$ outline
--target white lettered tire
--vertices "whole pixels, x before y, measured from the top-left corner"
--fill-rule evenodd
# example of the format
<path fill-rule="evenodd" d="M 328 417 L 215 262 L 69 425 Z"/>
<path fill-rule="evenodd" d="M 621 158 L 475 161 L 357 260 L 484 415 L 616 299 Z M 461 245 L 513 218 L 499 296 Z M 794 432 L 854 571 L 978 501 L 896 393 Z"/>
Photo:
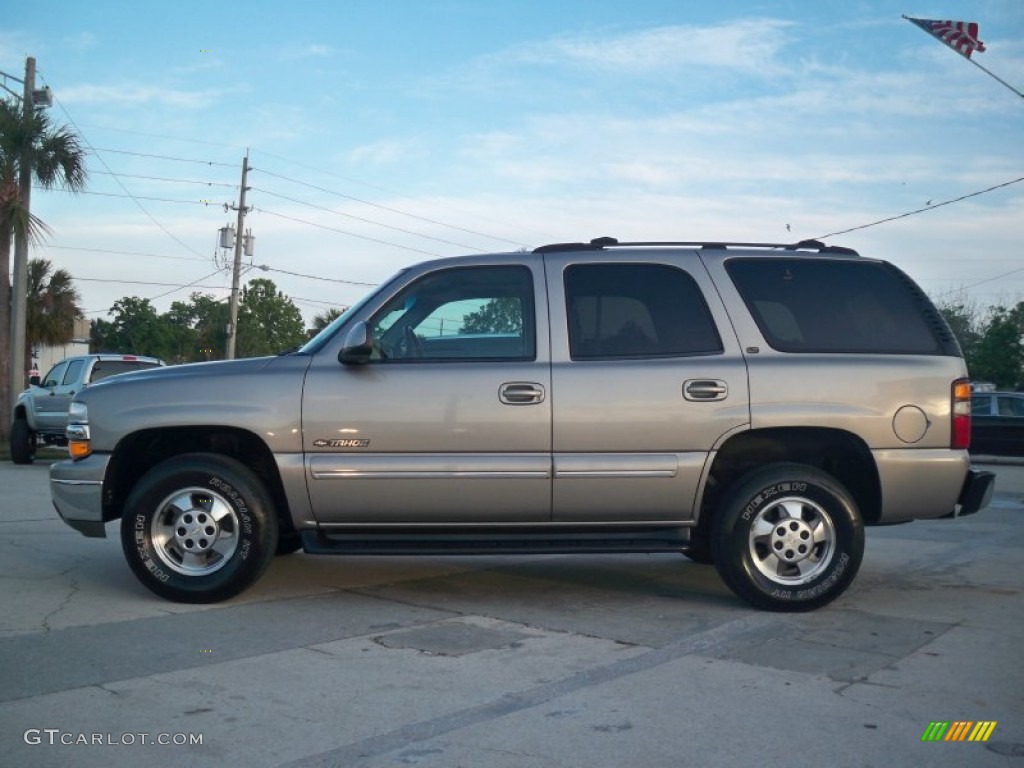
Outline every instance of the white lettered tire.
<path fill-rule="evenodd" d="M 779 611 L 808 611 L 829 603 L 845 591 L 856 575 L 863 557 L 864 535 L 863 523 L 855 501 L 845 487 L 829 474 L 810 466 L 792 463 L 778 463 L 755 471 L 742 478 L 726 496 L 714 517 L 712 543 L 715 565 L 724 582 L 738 595 L 756 607 Z"/>
<path fill-rule="evenodd" d="M 121 523 L 122 546 L 128 563 L 141 582 L 157 595 L 177 602 L 196 603 L 218 602 L 239 594 L 261 576 L 273 558 L 277 546 L 278 526 L 270 495 L 258 477 L 238 461 L 218 454 L 195 453 L 173 457 L 151 468 L 133 488 L 127 499 Z"/>

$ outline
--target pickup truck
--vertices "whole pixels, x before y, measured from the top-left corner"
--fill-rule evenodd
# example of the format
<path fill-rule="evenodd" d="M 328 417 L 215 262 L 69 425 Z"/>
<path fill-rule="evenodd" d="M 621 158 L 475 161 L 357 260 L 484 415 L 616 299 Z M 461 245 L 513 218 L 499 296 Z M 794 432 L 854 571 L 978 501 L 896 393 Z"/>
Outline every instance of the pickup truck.
<path fill-rule="evenodd" d="M 911 279 L 891 263 L 813 241 L 792 244 L 626 243 L 604 238 L 589 242 L 553 244 L 528 252 L 465 256 L 427 262 L 402 270 L 295 352 L 274 357 L 168 367 L 120 376 L 79 391 L 71 404 L 67 430 L 70 458 L 51 467 L 51 492 L 62 519 L 87 536 L 104 536 L 107 522 L 118 521 L 123 552 L 139 581 L 159 596 L 185 603 L 229 599 L 255 582 L 277 555 L 301 549 L 314 554 L 678 553 L 714 564 L 726 585 L 755 607 L 785 611 L 809 610 L 830 603 L 850 585 L 862 562 L 866 526 L 972 514 L 988 504 L 995 476 L 970 467 L 970 386 L 960 348 L 939 312 Z"/>
<path fill-rule="evenodd" d="M 165 365 L 157 358 L 117 354 L 90 354 L 67 358 L 54 365 L 39 383 L 33 382 L 30 387 L 19 395 L 14 406 L 10 436 L 10 450 L 12 461 L 17 464 L 27 464 L 33 461 L 38 443 L 46 445 L 66 445 L 67 414 L 72 398 L 86 386 L 116 374 Z"/>

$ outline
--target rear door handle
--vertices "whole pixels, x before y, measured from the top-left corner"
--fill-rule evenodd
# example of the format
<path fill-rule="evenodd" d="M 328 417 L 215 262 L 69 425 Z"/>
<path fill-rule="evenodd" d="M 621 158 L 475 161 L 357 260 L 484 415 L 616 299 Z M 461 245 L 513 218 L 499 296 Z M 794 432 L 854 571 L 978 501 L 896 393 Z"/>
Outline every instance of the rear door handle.
<path fill-rule="evenodd" d="M 545 389 L 541 384 L 532 382 L 510 382 L 502 384 L 499 390 L 499 398 L 502 403 L 510 405 L 525 405 L 542 403 L 545 397 Z"/>
<path fill-rule="evenodd" d="M 726 399 L 728 395 L 727 383 L 721 380 L 699 379 L 693 379 L 683 382 L 683 397 L 690 401 L 717 401 Z"/>

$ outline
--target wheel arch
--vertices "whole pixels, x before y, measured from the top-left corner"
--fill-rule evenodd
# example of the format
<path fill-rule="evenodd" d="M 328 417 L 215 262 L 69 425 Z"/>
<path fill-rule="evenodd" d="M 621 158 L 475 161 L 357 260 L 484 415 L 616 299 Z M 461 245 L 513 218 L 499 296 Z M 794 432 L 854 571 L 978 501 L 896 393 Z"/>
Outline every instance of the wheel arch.
<path fill-rule="evenodd" d="M 814 467 L 829 474 L 846 487 L 856 502 L 865 525 L 877 523 L 881 515 L 882 498 L 879 472 L 870 450 L 861 438 L 845 430 L 813 427 L 785 427 L 745 431 L 728 438 L 717 451 L 708 474 L 698 520 L 698 530 L 709 532 L 712 519 L 721 500 L 735 483 L 750 472 L 771 463 L 797 463 Z"/>
<path fill-rule="evenodd" d="M 273 453 L 264 441 L 248 430 L 226 426 L 195 426 L 142 430 L 126 436 L 118 442 L 108 465 L 103 486 L 103 519 L 108 522 L 123 516 L 125 503 L 135 483 L 156 465 L 175 456 L 192 453 L 211 453 L 229 457 L 241 462 L 263 482 L 272 499 L 279 527 L 283 531 L 294 531 L 287 497 Z"/>
<path fill-rule="evenodd" d="M 27 423 L 29 420 L 29 415 L 28 417 L 29 410 L 23 400 L 19 400 L 16 404 L 13 410 L 13 414 L 12 418 L 15 420 L 20 419 L 24 419 Z"/>

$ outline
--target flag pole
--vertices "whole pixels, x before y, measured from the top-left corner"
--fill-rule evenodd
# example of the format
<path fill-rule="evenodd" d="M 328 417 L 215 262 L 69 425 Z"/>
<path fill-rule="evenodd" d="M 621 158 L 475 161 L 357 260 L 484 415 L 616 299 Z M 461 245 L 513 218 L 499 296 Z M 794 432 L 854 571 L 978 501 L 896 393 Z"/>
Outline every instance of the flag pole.
<path fill-rule="evenodd" d="M 968 58 L 967 60 L 1004 86 L 1020 97 L 1024 99 L 1024 93 L 1018 90 L 986 68 L 975 61 L 971 58 Z"/>
<path fill-rule="evenodd" d="M 947 44 L 950 48 L 998 82 L 1020 97 L 1024 99 L 1024 94 L 983 66 L 972 59 L 969 55 L 965 55 L 951 45 Z M 915 20 L 905 14 L 901 14 L 902 18 L 913 23 L 924 32 L 932 37 L 937 37 L 923 27 L 916 23 Z M 945 43 L 946 41 L 936 38 Z"/>

